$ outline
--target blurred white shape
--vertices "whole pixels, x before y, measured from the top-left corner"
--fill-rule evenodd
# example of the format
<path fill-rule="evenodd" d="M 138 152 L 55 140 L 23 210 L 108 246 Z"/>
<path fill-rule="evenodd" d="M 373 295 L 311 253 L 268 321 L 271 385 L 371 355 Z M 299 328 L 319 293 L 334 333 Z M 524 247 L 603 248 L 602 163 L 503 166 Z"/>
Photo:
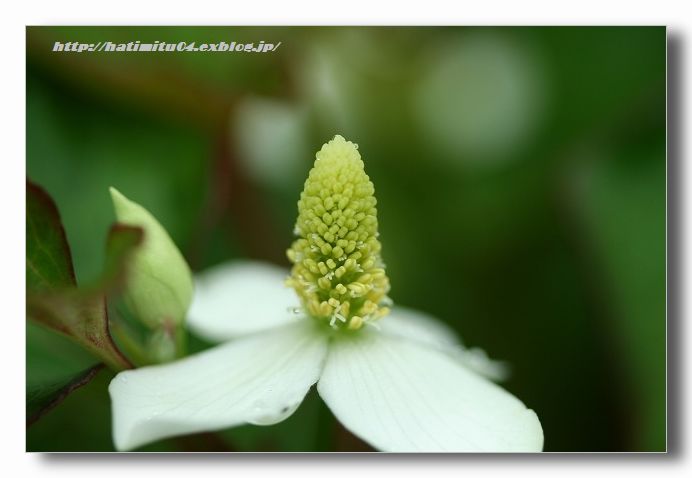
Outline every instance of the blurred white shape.
<path fill-rule="evenodd" d="M 423 77 L 414 96 L 414 104 L 422 133 L 443 157 L 456 164 L 499 162 L 511 159 L 531 136 L 539 122 L 545 99 L 544 76 L 534 54 L 527 47 L 511 37 L 490 32 L 472 32 L 431 52 L 430 65 Z"/>
<path fill-rule="evenodd" d="M 275 187 L 291 184 L 290 179 L 294 179 L 299 182 L 304 173 L 303 162 L 310 157 L 306 134 L 306 113 L 302 107 L 282 101 L 256 97 L 251 97 L 239 105 L 234 125 L 236 129 L 240 154 L 239 160 L 246 171 L 257 182 Z"/>
<path fill-rule="evenodd" d="M 336 132 L 341 131 L 350 136 L 356 126 L 354 107 L 353 102 L 349 102 L 349 91 L 354 90 L 354 77 L 338 48 L 328 43 L 322 43 L 312 48 L 306 56 L 306 60 L 299 72 L 301 81 L 302 95 L 314 110 L 320 121 L 330 126 Z"/>

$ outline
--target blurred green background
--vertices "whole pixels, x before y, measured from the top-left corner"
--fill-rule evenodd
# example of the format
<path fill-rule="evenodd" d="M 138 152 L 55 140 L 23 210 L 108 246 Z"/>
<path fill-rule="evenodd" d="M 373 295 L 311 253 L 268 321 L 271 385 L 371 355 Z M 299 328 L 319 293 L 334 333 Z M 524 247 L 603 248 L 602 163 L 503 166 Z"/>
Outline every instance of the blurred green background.
<path fill-rule="evenodd" d="M 62 214 L 80 284 L 96 277 L 102 266 L 106 233 L 114 218 L 107 189 L 111 184 L 149 209 L 167 228 L 195 271 L 232 258 L 251 257 L 289 266 L 283 252 L 290 245 L 298 197 L 316 151 L 337 132 L 358 144 L 378 197 L 381 239 L 395 302 L 434 314 L 457 330 L 465 342 L 512 364 L 512 377 L 503 385 L 538 413 L 545 432 L 545 451 L 664 451 L 666 446 L 665 391 L 666 32 L 664 27 L 534 28 L 174 27 L 28 27 L 27 32 L 27 176 L 51 193 Z M 323 451 L 368 449 L 339 426 L 313 390 L 295 415 L 275 427 L 246 427 L 159 442 L 143 450 Z M 112 451 L 107 384 L 113 373 L 105 371 L 27 429 L 28 451 Z M 282 42 L 276 53 L 53 53 L 53 42 L 136 42 Z M 27 381 L 43 375 L 66 345 L 54 333 L 31 328 L 28 335 Z"/>

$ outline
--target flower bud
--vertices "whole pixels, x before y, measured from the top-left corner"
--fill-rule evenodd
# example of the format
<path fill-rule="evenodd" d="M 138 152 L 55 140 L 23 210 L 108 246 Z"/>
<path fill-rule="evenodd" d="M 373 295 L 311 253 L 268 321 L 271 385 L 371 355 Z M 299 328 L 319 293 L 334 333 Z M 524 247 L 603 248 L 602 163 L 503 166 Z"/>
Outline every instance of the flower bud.
<path fill-rule="evenodd" d="M 193 287 L 191 272 L 184 258 L 164 228 L 148 211 L 138 204 L 129 200 L 112 186 L 110 191 L 118 223 L 140 227 L 145 231 L 142 246 L 134 253 L 128 266 L 128 278 L 124 288 L 123 295 L 125 304 L 138 319 L 152 329 L 156 329 L 163 325 L 169 326 L 182 324 L 192 299 Z"/>

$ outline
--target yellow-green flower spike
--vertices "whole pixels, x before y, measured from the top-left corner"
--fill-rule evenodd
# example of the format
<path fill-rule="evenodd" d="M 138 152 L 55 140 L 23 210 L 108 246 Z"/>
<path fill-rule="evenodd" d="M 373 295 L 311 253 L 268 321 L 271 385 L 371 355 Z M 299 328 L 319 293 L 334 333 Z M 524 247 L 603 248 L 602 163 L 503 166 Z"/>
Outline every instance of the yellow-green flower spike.
<path fill-rule="evenodd" d="M 388 302 L 389 281 L 380 256 L 381 245 L 378 239 L 378 227 L 376 203 L 373 184 L 365 172 L 363 162 L 355 144 L 338 135 L 319 150 L 298 202 L 298 216 L 295 232 L 298 237 L 286 253 L 293 266 L 287 284 L 295 289 L 307 314 L 314 318 L 328 322 L 332 327 L 355 330 L 386 315 L 389 311 Z"/>

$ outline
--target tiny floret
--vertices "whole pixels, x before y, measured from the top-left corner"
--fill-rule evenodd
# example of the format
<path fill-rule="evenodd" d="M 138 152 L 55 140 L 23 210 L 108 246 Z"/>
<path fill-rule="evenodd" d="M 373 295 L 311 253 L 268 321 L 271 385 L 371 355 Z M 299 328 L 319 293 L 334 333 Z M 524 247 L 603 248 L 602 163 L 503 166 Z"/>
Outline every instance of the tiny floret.
<path fill-rule="evenodd" d="M 287 284 L 295 289 L 307 314 L 328 323 L 335 329 L 345 328 L 355 330 L 382 317 L 387 314 L 389 283 L 380 254 L 381 245 L 378 239 L 378 227 L 376 203 L 373 184 L 366 173 L 357 145 L 338 135 L 319 150 L 298 202 L 298 217 L 295 230 L 298 237 L 286 253 L 293 266 Z"/>

